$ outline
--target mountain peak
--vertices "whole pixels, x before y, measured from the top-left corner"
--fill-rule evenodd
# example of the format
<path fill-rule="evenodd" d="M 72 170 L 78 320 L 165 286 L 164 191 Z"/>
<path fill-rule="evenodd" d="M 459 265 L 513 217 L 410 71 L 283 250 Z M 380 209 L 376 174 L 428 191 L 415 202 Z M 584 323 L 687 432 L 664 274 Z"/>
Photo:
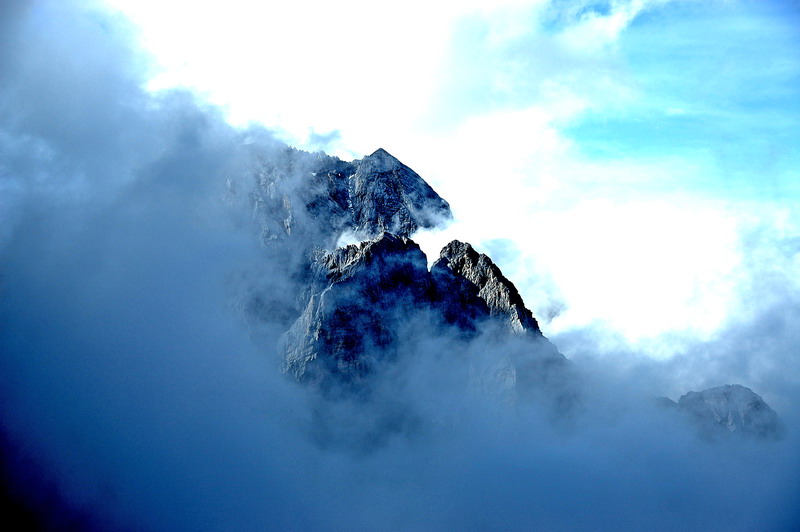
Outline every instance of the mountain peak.
<path fill-rule="evenodd" d="M 256 212 L 261 219 L 263 241 L 275 244 L 295 233 L 298 241 L 304 241 L 303 254 L 312 249 L 330 249 L 344 233 L 352 233 L 363 239 L 374 238 L 387 231 L 402 237 L 408 237 L 420 228 L 432 228 L 453 218 L 448 204 L 418 174 L 381 147 L 372 154 L 351 162 L 325 156 L 309 154 L 298 150 L 286 150 L 278 160 L 265 161 L 256 169 L 257 189 L 252 195 Z"/>
<path fill-rule="evenodd" d="M 400 236 L 409 236 L 420 227 L 430 228 L 438 225 L 452 217 L 449 204 L 442 198 L 414 171 L 381 148 L 370 155 L 354 163 L 356 170 L 349 181 L 350 191 L 350 199 L 356 224 L 359 230 L 369 235 L 377 235 L 384 231 L 390 232 Z"/>
<path fill-rule="evenodd" d="M 479 291 L 478 294 L 487 304 L 491 314 L 505 317 L 513 331 L 520 333 L 531 332 L 539 337 L 541 333 L 538 324 L 529 309 L 525 307 L 523 300 L 512 282 L 505 277 L 497 266 L 487 255 L 478 252 L 469 244 L 455 239 L 442 249 L 439 260 L 433 265 L 440 268 L 445 267 L 451 270 L 454 274 L 464 278 L 475 285 Z"/>
<path fill-rule="evenodd" d="M 782 430 L 777 414 L 763 400 L 760 396 L 748 388 L 737 384 L 720 386 L 697 392 L 690 392 L 681 397 L 677 403 L 679 408 L 693 417 L 698 426 L 709 436 L 737 432 L 760 437 L 779 438 Z"/>
<path fill-rule="evenodd" d="M 390 172 L 402 169 L 410 169 L 399 160 L 388 152 L 382 148 L 379 148 L 371 154 L 363 158 L 359 161 L 354 162 L 371 173 L 379 173 Z"/>
<path fill-rule="evenodd" d="M 383 148 L 378 148 L 378 149 L 368 156 L 369 157 L 381 157 L 390 158 L 396 160 L 398 160 Z"/>

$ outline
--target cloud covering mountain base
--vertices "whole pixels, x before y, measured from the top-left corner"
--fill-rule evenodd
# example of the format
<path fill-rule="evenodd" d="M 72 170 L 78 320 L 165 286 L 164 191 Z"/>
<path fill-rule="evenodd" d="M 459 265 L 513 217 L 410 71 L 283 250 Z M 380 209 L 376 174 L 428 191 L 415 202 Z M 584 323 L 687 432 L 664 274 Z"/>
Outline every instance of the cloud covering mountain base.
<path fill-rule="evenodd" d="M 156 95 L 143 91 L 145 61 L 130 51 L 130 29 L 90 6 L 77 8 L 54 2 L 4 4 L 0 25 L 0 412 L 9 497 L 32 509 L 34 520 L 51 529 L 187 530 L 344 529 L 726 529 L 787 530 L 800 526 L 799 392 L 788 379 L 775 392 L 788 433 L 782 441 L 735 440 L 711 443 L 697 438 L 694 428 L 649 400 L 665 377 L 663 365 L 640 361 L 626 368 L 607 360 L 588 360 L 581 409 L 555 425 L 535 400 L 513 407 L 468 388 L 468 368 L 453 356 L 438 356 L 441 339 L 419 331 L 418 350 L 403 361 L 390 385 L 376 390 L 377 401 L 325 400 L 279 373 L 278 339 L 285 329 L 268 319 L 253 329 L 230 302 L 254 284 L 277 300 L 292 300 L 298 288 L 281 255 L 260 244 L 245 194 L 230 196 L 230 189 L 250 190 L 254 159 L 275 157 L 286 148 L 263 129 L 232 129 L 216 110 L 179 91 Z M 777 323 L 770 358 L 797 368 L 787 351 L 796 346 L 797 300 L 789 293 L 778 321 L 765 314 L 752 320 L 753 329 Z M 697 369 L 695 360 L 675 360 L 668 374 Z M 713 351 L 743 340 L 734 333 L 707 348 Z M 363 445 L 365 434 L 374 436 L 374 445 Z"/>

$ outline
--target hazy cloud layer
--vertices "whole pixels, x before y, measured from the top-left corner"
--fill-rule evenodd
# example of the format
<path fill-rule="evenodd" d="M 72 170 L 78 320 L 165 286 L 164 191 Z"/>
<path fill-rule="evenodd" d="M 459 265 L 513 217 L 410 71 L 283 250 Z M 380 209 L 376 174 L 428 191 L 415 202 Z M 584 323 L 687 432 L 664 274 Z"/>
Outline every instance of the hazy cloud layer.
<path fill-rule="evenodd" d="M 466 389 L 467 368 L 457 356 L 438 356 L 445 341 L 415 327 L 417 349 L 403 360 L 394 379 L 370 405 L 344 400 L 327 404 L 278 374 L 277 331 L 267 325 L 256 334 L 232 308 L 244 278 L 274 292 L 293 293 L 277 257 L 259 244 L 243 194 L 227 198 L 226 178 L 245 191 L 254 153 L 270 158 L 280 147 L 265 130 L 233 130 L 215 110 L 179 92 L 153 96 L 140 90 L 148 63 L 128 49 L 130 33 L 124 23 L 92 10 L 53 2 L 7 4 L 0 17 L 0 117 L 0 414 L 9 447 L 2 457 L 24 456 L 42 475 L 36 479 L 16 458 L 11 467 L 13 489 L 27 492 L 29 503 L 62 527 L 56 501 L 42 487 L 50 484 L 65 503 L 105 528 L 143 530 L 402 529 L 789 529 L 798 526 L 800 483 L 798 471 L 797 292 L 781 292 L 781 275 L 753 292 L 775 296 L 735 328 L 697 349 L 698 355 L 663 366 L 621 366 L 615 361 L 582 357 L 587 377 L 582 411 L 568 422 L 554 427 L 535 403 L 512 409 Z M 684 385 L 709 384 L 718 376 L 767 376 L 752 386 L 777 408 L 790 430 L 781 442 L 701 442 L 684 422 L 656 409 L 649 397 Z M 346 443 L 390 414 L 394 407 L 416 412 L 416 425 L 391 432 L 367 453 Z M 320 415 L 324 416 L 330 439 L 319 441 Z M 591 331 L 574 342 L 591 347 Z M 760 374 L 755 365 L 776 365 Z M 740 354 L 728 368 L 731 349 Z"/>
<path fill-rule="evenodd" d="M 797 212 L 798 154 L 800 69 L 796 5 L 780 0 L 687 0 L 498 0 L 490 6 L 473 1 L 446 4 L 412 1 L 401 5 L 368 10 L 361 0 L 346 0 L 332 6 L 312 0 L 285 4 L 232 1 L 224 8 L 176 0 L 166 4 L 136 0 L 107 0 L 141 24 L 142 42 L 155 53 L 162 70 L 154 69 L 152 86 L 187 86 L 209 95 L 237 121 L 260 120 L 306 146 L 360 157 L 382 145 L 412 166 L 452 203 L 458 228 L 450 236 L 481 246 L 483 242 L 505 237 L 519 249 L 517 260 L 508 263 L 521 292 L 532 302 L 542 296 L 540 273 L 558 283 L 560 301 L 541 308 L 562 307 L 551 328 L 559 332 L 613 316 L 610 326 L 630 339 L 697 328 L 702 335 L 736 314 L 737 285 L 726 271 L 737 265 L 735 224 L 753 214 Z M 547 242 L 553 226 L 570 231 Z M 605 285 L 626 287 L 610 299 Z M 654 288 L 658 297 L 645 297 Z"/>

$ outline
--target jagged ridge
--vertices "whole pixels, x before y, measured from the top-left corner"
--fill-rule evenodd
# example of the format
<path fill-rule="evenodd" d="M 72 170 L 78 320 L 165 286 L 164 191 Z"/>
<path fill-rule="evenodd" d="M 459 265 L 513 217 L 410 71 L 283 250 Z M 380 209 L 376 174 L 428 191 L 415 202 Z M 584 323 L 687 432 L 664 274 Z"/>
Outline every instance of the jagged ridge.
<path fill-rule="evenodd" d="M 398 331 L 410 331 L 410 324 L 418 323 L 426 332 L 467 341 L 481 332 L 494 334 L 496 347 L 502 350 L 503 339 L 515 336 L 512 332 L 531 333 L 529 343 L 505 346 L 516 352 L 521 349 L 528 354 L 507 369 L 513 373 L 523 367 L 544 371 L 541 362 L 546 359 L 548 367 L 562 367 L 567 361 L 541 334 L 537 327 L 519 328 L 518 315 L 530 314 L 513 286 L 487 258 L 472 265 L 472 271 L 484 284 L 479 286 L 441 261 L 428 270 L 425 255 L 412 240 L 384 232 L 379 238 L 331 251 L 318 259 L 315 285 L 304 312 L 284 337 L 285 362 L 284 369 L 300 380 L 315 383 L 326 389 L 339 385 L 353 386 L 363 382 L 380 365 L 395 359 L 402 350 L 410 348 L 408 334 L 402 337 Z M 506 307 L 506 302 L 522 308 Z"/>
<path fill-rule="evenodd" d="M 475 285 L 478 289 L 478 295 L 488 306 L 490 314 L 504 316 L 513 330 L 517 332 L 529 332 L 541 336 L 541 332 L 537 322 L 530 311 L 525 306 L 522 298 L 511 281 L 507 279 L 489 257 L 474 250 L 470 244 L 454 240 L 445 246 L 441 252 L 440 258 L 433 267 L 439 269 L 449 269 L 455 275 L 463 278 Z"/>

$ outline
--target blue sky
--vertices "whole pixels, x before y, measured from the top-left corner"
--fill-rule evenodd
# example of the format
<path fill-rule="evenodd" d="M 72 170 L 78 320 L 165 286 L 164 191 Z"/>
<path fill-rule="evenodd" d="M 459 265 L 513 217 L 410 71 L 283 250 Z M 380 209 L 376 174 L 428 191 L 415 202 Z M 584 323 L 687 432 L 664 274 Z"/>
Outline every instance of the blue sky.
<path fill-rule="evenodd" d="M 681 185 L 720 196 L 759 198 L 768 200 L 797 199 L 799 191 L 800 85 L 800 9 L 797 4 L 771 2 L 727 3 L 706 2 L 663 6 L 643 13 L 633 21 L 620 40 L 620 52 L 637 95 L 623 110 L 608 112 L 601 109 L 584 117 L 567 129 L 566 134 L 575 140 L 588 156 L 597 158 L 648 157 L 676 156 L 700 162 L 705 168 L 698 182 L 685 182 Z"/>

